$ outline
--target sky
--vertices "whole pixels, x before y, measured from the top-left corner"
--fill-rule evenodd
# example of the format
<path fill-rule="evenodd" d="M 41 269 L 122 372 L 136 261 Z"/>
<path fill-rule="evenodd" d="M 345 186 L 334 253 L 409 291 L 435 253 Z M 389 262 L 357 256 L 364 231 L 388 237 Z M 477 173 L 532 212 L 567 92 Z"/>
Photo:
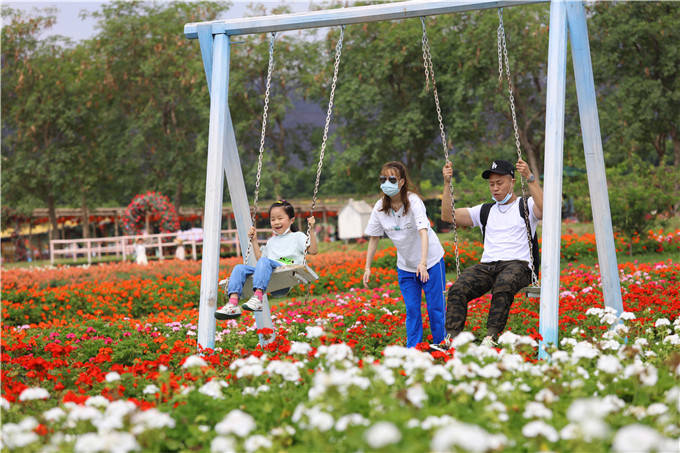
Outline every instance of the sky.
<path fill-rule="evenodd" d="M 58 2 L 52 1 L 8 1 L 2 0 L 2 4 L 12 8 L 24 10 L 29 12 L 37 8 L 53 7 L 58 9 L 56 24 L 46 32 L 46 35 L 63 35 L 75 40 L 80 40 L 90 38 L 96 33 L 94 20 L 90 19 L 84 21 L 78 16 L 82 10 L 95 11 L 106 1 L 83 1 L 63 0 Z M 248 6 L 254 3 L 263 4 L 269 9 L 282 4 L 289 6 L 293 12 L 300 12 L 310 10 L 311 0 L 246 0 L 231 0 L 232 6 L 222 18 L 226 19 L 247 16 L 249 10 Z"/>

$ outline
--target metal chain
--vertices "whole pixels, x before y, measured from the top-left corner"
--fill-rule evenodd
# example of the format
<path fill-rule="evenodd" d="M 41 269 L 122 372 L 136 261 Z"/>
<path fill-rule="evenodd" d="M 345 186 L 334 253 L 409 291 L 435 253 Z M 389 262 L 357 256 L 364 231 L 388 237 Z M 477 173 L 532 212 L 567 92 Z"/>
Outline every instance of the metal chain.
<path fill-rule="evenodd" d="M 422 41 L 423 61 L 426 81 L 425 90 L 429 92 L 429 81 L 431 77 L 434 98 L 439 126 L 441 140 L 445 158 L 445 162 L 450 162 L 449 158 L 449 154 L 438 95 L 429 42 L 426 31 L 425 19 L 421 17 L 422 30 L 423 32 Z M 455 218 L 455 205 L 453 181 L 453 176 L 449 182 L 449 188 L 451 196 L 451 208 L 455 249 L 456 271 L 458 277 L 460 274 L 460 260 L 458 243 L 457 224 Z"/>
<path fill-rule="evenodd" d="M 502 8 L 498 9 L 499 24 L 497 32 L 499 72 L 499 82 L 502 81 L 503 71 L 503 61 L 504 63 L 509 95 L 509 101 L 511 110 L 513 125 L 515 142 L 518 159 L 522 157 L 515 107 L 512 82 L 511 78 L 503 19 Z M 529 222 L 528 199 L 526 196 L 526 190 L 523 176 L 520 173 L 520 179 L 522 195 L 522 199 L 520 202 L 524 204 L 525 219 L 525 223 L 529 247 L 532 275 L 532 286 L 538 286 L 538 271 L 535 267 L 533 256 L 533 247 Z"/>
<path fill-rule="evenodd" d="M 263 159 L 268 111 L 270 93 L 271 77 L 274 65 L 274 45 L 276 32 L 272 32 L 270 40 L 269 51 L 268 70 L 266 80 L 266 84 L 264 104 L 260 142 L 256 178 L 253 206 L 252 215 L 252 225 L 256 226 L 256 217 L 258 210 L 257 202 L 258 204 L 261 175 L 262 163 Z M 252 240 L 249 240 L 247 251 L 244 258 L 244 263 L 247 264 L 252 248 Z"/>
<path fill-rule="evenodd" d="M 340 36 L 335 48 L 334 74 L 333 75 L 329 100 L 325 122 L 323 137 L 319 157 L 316 174 L 316 179 L 313 194 L 312 203 L 309 215 L 313 215 L 316 204 L 321 174 L 325 152 L 328 136 L 329 127 L 332 113 L 334 98 L 338 75 L 339 66 L 343 43 L 345 26 L 343 25 L 340 32 Z M 307 251 L 311 242 L 311 224 L 307 224 L 307 236 L 303 258 L 306 262 Z"/>

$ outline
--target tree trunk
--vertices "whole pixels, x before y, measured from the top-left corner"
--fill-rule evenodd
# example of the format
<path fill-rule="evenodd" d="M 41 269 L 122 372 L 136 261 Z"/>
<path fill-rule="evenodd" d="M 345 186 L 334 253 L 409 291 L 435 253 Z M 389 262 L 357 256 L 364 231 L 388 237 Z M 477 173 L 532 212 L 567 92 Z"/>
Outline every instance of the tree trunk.
<path fill-rule="evenodd" d="M 81 198 L 81 221 L 83 234 L 83 238 L 86 239 L 90 237 L 89 226 L 89 208 L 88 210 L 86 195 L 82 193 Z"/>
<path fill-rule="evenodd" d="M 676 168 L 680 168 L 680 135 L 676 126 L 671 131 L 671 136 L 673 148 L 674 158 L 674 165 Z M 680 199 L 673 206 L 673 214 L 677 213 L 680 209 Z M 676 193 L 680 192 L 680 181 L 676 181 L 675 186 L 675 191 Z"/>
<path fill-rule="evenodd" d="M 181 201 L 183 190 L 183 184 L 180 180 L 180 182 L 178 182 L 175 189 L 174 200 L 174 204 L 175 210 L 178 216 L 180 215 L 180 211 Z"/>
<path fill-rule="evenodd" d="M 58 233 L 58 220 L 56 214 L 56 212 L 54 196 L 51 193 L 47 198 L 48 215 L 50 220 L 51 228 L 49 232 L 49 239 L 52 240 L 57 239 Z"/>

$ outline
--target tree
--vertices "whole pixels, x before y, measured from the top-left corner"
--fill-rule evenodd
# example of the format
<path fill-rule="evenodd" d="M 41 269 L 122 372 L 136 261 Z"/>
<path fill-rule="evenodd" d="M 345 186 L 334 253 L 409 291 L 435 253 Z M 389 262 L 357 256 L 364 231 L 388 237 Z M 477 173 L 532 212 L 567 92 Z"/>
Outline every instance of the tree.
<path fill-rule="evenodd" d="M 57 230 L 56 205 L 60 201 L 68 183 L 67 179 L 69 158 L 66 145 L 69 139 L 68 128 L 65 119 L 70 108 L 68 88 L 62 77 L 73 71 L 72 62 L 64 58 L 63 37 L 39 39 L 38 35 L 54 23 L 53 10 L 44 10 L 43 15 L 25 16 L 18 11 L 3 7 L 2 48 L 2 155 L 2 189 L 5 203 L 34 206 L 36 199 L 47 206 L 53 232 Z"/>
<path fill-rule="evenodd" d="M 671 2 L 598 2 L 593 5 L 590 23 L 593 64 L 600 76 L 600 111 L 609 151 L 609 162 L 619 162 L 635 154 L 657 165 L 673 162 L 675 166 L 680 166 L 680 81 L 677 76 L 680 60 L 677 43 L 680 39 L 680 4 Z M 670 142 L 672 149 L 672 158 L 667 149 Z"/>
<path fill-rule="evenodd" d="M 228 8 L 228 3 L 198 2 L 180 3 L 115 2 L 102 5 L 102 9 L 92 14 L 98 21 L 99 32 L 90 45 L 94 56 L 101 56 L 101 86 L 105 91 L 107 125 L 99 139 L 100 144 L 107 144 L 103 148 L 114 155 L 119 150 L 129 150 L 129 158 L 135 174 L 143 174 L 145 179 L 137 182 L 136 190 L 152 189 L 173 194 L 174 206 L 178 209 L 189 189 L 198 200 L 196 187 L 186 187 L 205 176 L 205 170 L 209 97 L 197 40 L 189 40 L 181 33 L 184 23 L 216 19 L 217 15 Z"/>
<path fill-rule="evenodd" d="M 261 196 L 277 198 L 298 196 L 311 193 L 311 165 L 317 156 L 320 139 L 319 124 L 323 124 L 322 114 L 310 119 L 299 114 L 305 107 L 305 88 L 310 70 L 316 61 L 319 43 L 311 39 L 306 39 L 306 33 L 300 32 L 295 35 L 279 33 L 276 38 L 274 48 L 274 66 L 271 80 L 261 186 Z M 230 107 L 246 182 L 251 194 L 254 185 L 261 134 L 263 110 L 271 34 L 242 36 L 233 47 L 229 83 Z M 268 11 L 261 6 L 250 11 L 253 15 L 280 14 L 290 12 L 285 6 Z M 294 110 L 298 115 L 291 115 Z"/>

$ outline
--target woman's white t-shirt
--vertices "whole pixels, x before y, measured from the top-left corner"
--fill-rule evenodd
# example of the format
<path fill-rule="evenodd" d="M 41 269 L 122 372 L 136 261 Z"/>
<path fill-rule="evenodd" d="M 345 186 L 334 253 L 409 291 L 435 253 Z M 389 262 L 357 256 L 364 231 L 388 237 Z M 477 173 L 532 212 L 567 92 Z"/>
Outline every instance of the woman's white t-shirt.
<path fill-rule="evenodd" d="M 292 264 L 302 264 L 304 260 L 304 255 L 307 238 L 307 235 L 301 232 L 292 232 L 288 232 L 280 235 L 273 235 L 267 242 L 265 246 L 261 248 L 262 255 L 272 260 L 279 261 L 285 264 L 291 264 L 288 262 L 292 260 Z"/>
<path fill-rule="evenodd" d="M 408 211 L 405 215 L 403 206 L 396 212 L 391 210 L 387 213 L 381 211 L 382 205 L 382 199 L 378 200 L 375 204 L 365 231 L 366 235 L 379 237 L 385 234 L 392 240 L 397 250 L 397 267 L 408 272 L 416 272 L 421 259 L 421 242 L 418 230 L 427 228 L 428 244 L 427 265 L 428 269 L 438 263 L 444 257 L 444 250 L 436 235 L 430 226 L 430 222 L 427 216 L 425 206 L 421 199 L 413 193 L 409 193 L 408 198 L 410 206 Z"/>
<path fill-rule="evenodd" d="M 500 207 L 496 203 L 491 207 L 486 225 L 483 254 L 480 262 L 485 263 L 500 261 L 519 260 L 531 263 L 525 220 L 520 216 L 519 205 L 520 196 L 514 202 Z M 531 230 L 532 238 L 539 220 L 534 214 L 534 199 L 530 196 L 527 203 L 530 214 L 529 218 Z M 469 213 L 474 226 L 481 228 L 480 215 L 482 204 L 469 208 Z"/>

